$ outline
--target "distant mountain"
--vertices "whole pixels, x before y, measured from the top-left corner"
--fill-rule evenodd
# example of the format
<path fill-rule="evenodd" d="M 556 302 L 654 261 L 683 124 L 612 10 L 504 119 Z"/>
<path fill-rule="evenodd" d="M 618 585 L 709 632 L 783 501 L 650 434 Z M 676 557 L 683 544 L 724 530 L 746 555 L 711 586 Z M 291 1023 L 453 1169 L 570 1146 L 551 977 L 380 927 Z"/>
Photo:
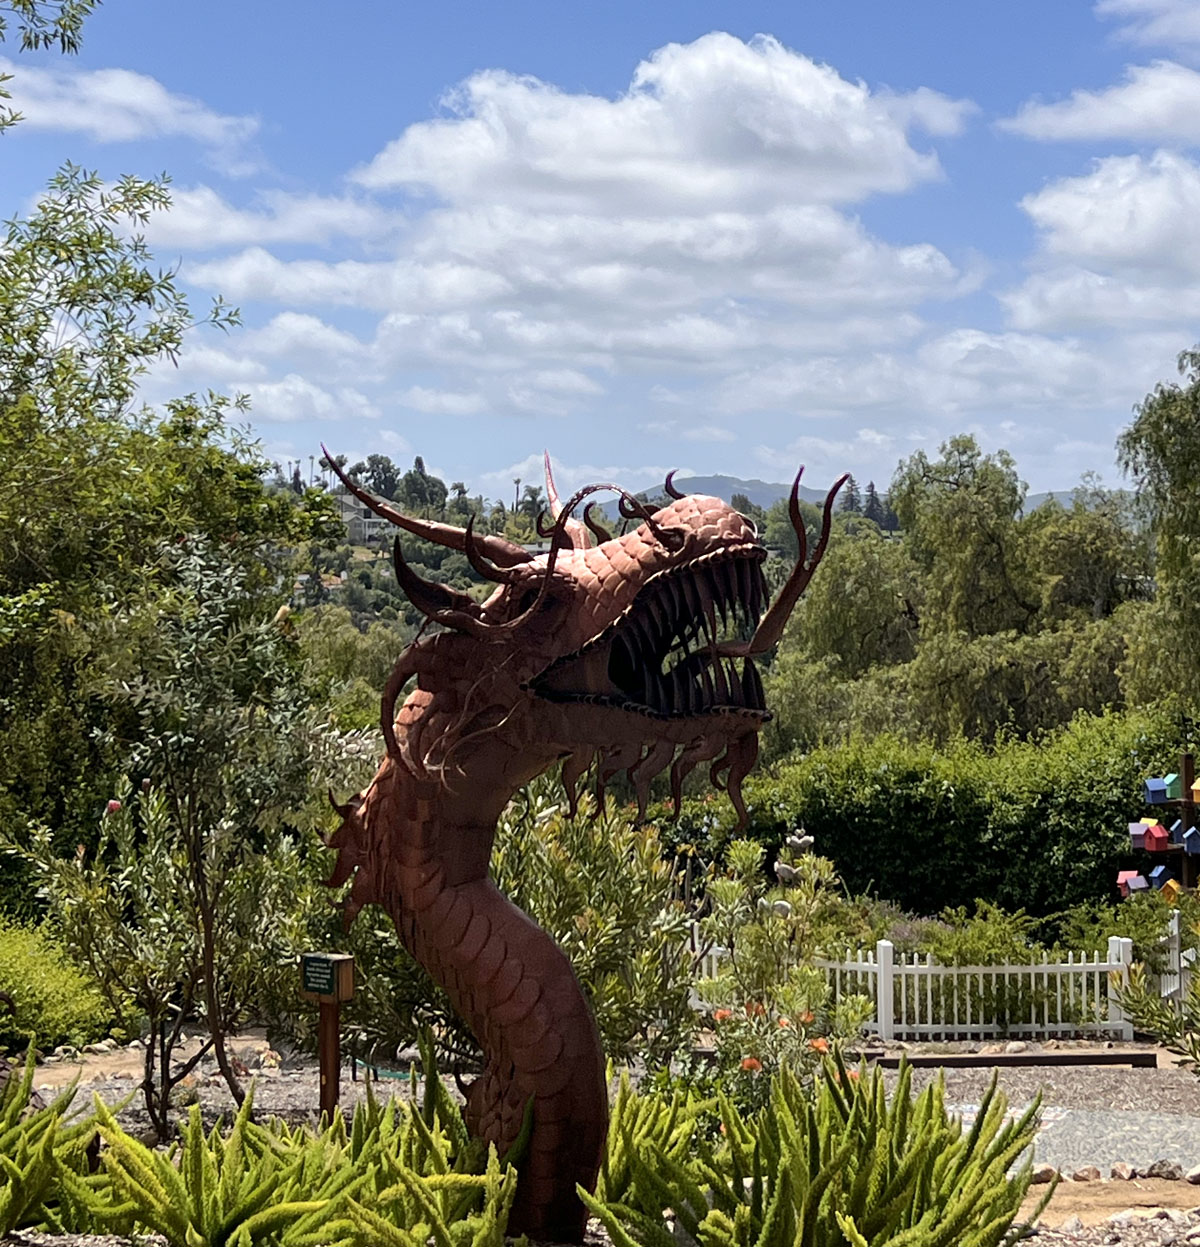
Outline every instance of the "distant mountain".
<path fill-rule="evenodd" d="M 791 488 L 790 483 L 772 483 L 757 479 L 746 479 L 723 475 L 676 477 L 673 483 L 680 492 L 716 496 L 729 503 L 735 493 L 746 495 L 753 503 L 767 510 L 775 502 L 788 496 Z M 1055 498 L 1065 508 L 1071 507 L 1073 489 L 1029 494 L 1025 500 L 1024 513 L 1028 514 Z M 803 500 L 820 505 L 824 502 L 827 490 L 801 484 L 800 496 Z M 600 508 L 611 522 L 618 517 L 617 502 L 606 502 Z M 642 491 L 654 498 L 661 490 Z M 859 481 L 860 494 L 865 488 L 865 482 Z M 881 497 L 887 493 L 885 488 L 880 490 Z"/>

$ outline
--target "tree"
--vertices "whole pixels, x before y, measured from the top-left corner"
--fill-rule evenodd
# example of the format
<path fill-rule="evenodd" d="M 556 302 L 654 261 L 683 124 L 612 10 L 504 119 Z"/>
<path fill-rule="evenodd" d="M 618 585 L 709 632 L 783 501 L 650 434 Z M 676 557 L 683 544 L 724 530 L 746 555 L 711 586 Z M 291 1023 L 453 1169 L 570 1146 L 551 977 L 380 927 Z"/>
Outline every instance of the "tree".
<path fill-rule="evenodd" d="M 530 525 L 535 525 L 539 517 L 546 507 L 546 502 L 542 487 L 535 485 L 524 487 L 519 509 L 520 513 L 529 521 Z"/>
<path fill-rule="evenodd" d="M 843 512 L 854 513 L 860 513 L 863 509 L 862 499 L 854 476 L 850 475 L 842 489 L 839 509 Z M 873 493 L 874 486 L 872 481 L 871 488 Z"/>
<path fill-rule="evenodd" d="M 389 456 L 376 453 L 368 456 L 364 468 L 364 483 L 367 489 L 378 495 L 391 500 L 396 499 L 401 480 L 400 472 Z"/>
<path fill-rule="evenodd" d="M 173 1050 L 192 1011 L 202 1014 L 209 1034 L 200 1052 L 211 1051 L 238 1104 L 245 1095 L 226 1051 L 225 1038 L 255 1016 L 272 978 L 292 972 L 290 925 L 301 912 L 307 874 L 292 830 L 309 799 L 310 725 L 296 648 L 283 617 L 266 615 L 250 569 L 202 540 L 170 545 L 162 551 L 157 578 L 127 600 L 111 619 L 110 669 L 96 676 L 92 691 L 111 707 L 108 734 L 135 782 L 109 800 L 97 852 L 60 855 L 44 830 L 27 855 L 41 875 L 53 923 L 72 952 L 96 974 L 115 1009 L 145 1014 L 149 1028 L 143 1088 L 148 1113 L 161 1139 L 167 1138 L 171 1088 L 199 1057 L 173 1069 Z"/>
<path fill-rule="evenodd" d="M 1161 665 L 1174 673 L 1173 685 L 1186 690 L 1186 697 L 1193 704 L 1200 674 L 1200 495 L 1196 483 L 1200 478 L 1200 345 L 1179 355 L 1177 368 L 1185 383 L 1161 383 L 1134 408 L 1135 419 L 1118 439 L 1118 458 L 1121 468 L 1132 477 L 1155 538 L 1157 596 L 1155 617 L 1159 624 L 1145 643 L 1160 650 Z"/>
<path fill-rule="evenodd" d="M 57 47 L 64 55 L 79 51 L 82 23 L 99 0 L 3 0 L 0 4 L 0 44 L 7 39 L 9 15 L 16 16 L 22 51 Z M 7 106 L 0 105 L 0 132 L 21 121 L 21 115 Z M 13 75 L 0 74 L 0 100 L 11 98 L 4 86 Z"/>
<path fill-rule="evenodd" d="M 885 510 L 879 498 L 874 481 L 867 483 L 865 502 L 861 509 L 865 518 L 870 520 L 882 529 L 886 518 Z"/>
<path fill-rule="evenodd" d="M 889 493 L 913 558 L 923 570 L 927 580 L 922 628 L 925 633 L 957 633 L 976 636 L 1013 629 L 1026 632 L 1037 614 L 1037 599 L 1018 539 L 1018 522 L 1027 488 L 1017 475 L 1013 459 L 1005 450 L 984 456 L 973 437 L 959 434 L 941 446 L 939 459 L 931 462 L 922 450 L 899 464 Z"/>
<path fill-rule="evenodd" d="M 760 533 L 765 532 L 767 521 L 767 513 L 763 508 L 752 502 L 745 493 L 734 493 L 731 498 L 730 505 L 736 511 L 752 522 Z"/>

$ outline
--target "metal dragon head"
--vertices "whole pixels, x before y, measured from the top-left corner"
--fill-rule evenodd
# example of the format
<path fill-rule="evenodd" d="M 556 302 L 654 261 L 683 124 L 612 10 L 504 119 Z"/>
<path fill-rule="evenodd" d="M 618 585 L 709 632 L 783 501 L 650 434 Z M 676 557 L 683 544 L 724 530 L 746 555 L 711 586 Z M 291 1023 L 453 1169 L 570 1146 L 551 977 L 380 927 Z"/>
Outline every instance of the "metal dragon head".
<path fill-rule="evenodd" d="M 725 787 L 744 822 L 741 782 L 756 761 L 758 732 L 769 717 L 754 659 L 774 645 L 827 547 L 834 498 L 847 477 L 836 482 L 825 500 L 821 535 L 810 553 L 798 502 L 799 472 L 789 498 L 789 515 L 799 543 L 799 559 L 770 608 L 762 568 L 767 553 L 751 522 L 718 498 L 681 494 L 667 477 L 668 505 L 654 511 L 615 485 L 591 485 L 561 503 L 546 455 L 548 514 L 537 527 L 550 542 L 548 553 L 535 555 L 502 537 L 404 515 L 348 478 L 325 453 L 344 486 L 368 508 L 410 533 L 463 553 L 478 573 L 497 587 L 485 601 L 418 576 L 403 558 L 398 537 L 393 551 L 398 582 L 419 612 L 447 631 L 418 639 L 400 662 L 383 698 L 382 725 L 390 757 L 423 778 L 435 770 L 447 784 L 479 792 L 480 770 L 505 795 L 558 759 L 573 810 L 581 777 L 594 766 L 598 799 L 616 774 L 627 773 L 643 812 L 652 778 L 668 769 L 677 809 L 685 775 L 706 761 L 714 784 Z M 611 538 L 586 507 L 581 520 L 573 513 L 592 493 L 616 491 L 622 516 L 638 524 L 622 536 Z M 415 674 L 418 684 L 396 716 L 395 705 L 406 682 Z"/>

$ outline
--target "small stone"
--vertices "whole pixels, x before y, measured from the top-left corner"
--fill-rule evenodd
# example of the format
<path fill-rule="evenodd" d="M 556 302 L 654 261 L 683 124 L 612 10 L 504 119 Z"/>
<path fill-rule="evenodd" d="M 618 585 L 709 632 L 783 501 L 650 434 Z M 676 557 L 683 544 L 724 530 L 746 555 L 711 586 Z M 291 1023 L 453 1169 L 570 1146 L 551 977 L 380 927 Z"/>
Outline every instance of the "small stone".
<path fill-rule="evenodd" d="M 1161 1159 L 1155 1161 L 1145 1172 L 1146 1178 L 1155 1178 L 1176 1181 L 1183 1177 L 1183 1170 L 1181 1165 L 1168 1160 Z"/>
<path fill-rule="evenodd" d="M 1185 1180 L 1189 1183 L 1195 1185 L 1200 1185 L 1200 1165 L 1197 1165 L 1187 1171 L 1185 1175 Z"/>
<path fill-rule="evenodd" d="M 1005 1044 L 1004 1049 L 1005 1054 L 1014 1055 L 1022 1054 L 1027 1052 L 1029 1046 L 1026 1042 L 1017 1040 L 1018 1041 L 1011 1041 Z"/>
<path fill-rule="evenodd" d="M 118 1046 L 117 1042 L 110 1037 L 99 1041 L 97 1047 L 106 1052 L 114 1051 Z"/>
<path fill-rule="evenodd" d="M 989 1043 L 982 1046 L 980 1053 L 984 1055 L 993 1055 L 1002 1053 L 1004 1049 L 1003 1046 L 997 1043 Z"/>
<path fill-rule="evenodd" d="M 143 1049 L 145 1046 L 141 1040 L 135 1037 L 128 1045 L 128 1049 L 138 1050 Z"/>
<path fill-rule="evenodd" d="M 138 1141 L 147 1147 L 154 1148 L 159 1141 L 157 1131 L 152 1128 L 149 1128 L 142 1131 L 137 1137 Z"/>
<path fill-rule="evenodd" d="M 1042 1163 L 1033 1166 L 1031 1176 L 1031 1184 L 1045 1184 L 1050 1182 L 1057 1176 L 1058 1170 L 1052 1165 L 1046 1163 Z"/>
<path fill-rule="evenodd" d="M 1101 1180 L 1101 1173 L 1097 1166 L 1084 1166 L 1075 1170 L 1071 1175 L 1071 1180 L 1077 1182 L 1093 1182 Z"/>
<path fill-rule="evenodd" d="M 116 1081 L 133 1081 L 135 1076 L 131 1071 L 125 1070 L 118 1070 L 111 1075 L 111 1078 Z"/>
<path fill-rule="evenodd" d="M 1117 1162 L 1111 1167 L 1110 1176 L 1113 1179 L 1125 1181 L 1132 1180 L 1136 1173 L 1134 1166 L 1126 1162 Z"/>
<path fill-rule="evenodd" d="M 1073 1234 L 1080 1232 L 1084 1228 L 1082 1220 L 1079 1216 L 1075 1215 L 1066 1220 L 1056 1228 L 1058 1233 Z"/>
<path fill-rule="evenodd" d="M 1145 1219 L 1147 1214 L 1144 1209 L 1129 1208 L 1113 1215 L 1109 1219 L 1109 1223 L 1115 1225 L 1129 1225 L 1136 1221 Z"/>
<path fill-rule="evenodd" d="M 1052 1038 L 1045 1041 L 1042 1046 L 1044 1050 L 1050 1051 L 1057 1050 L 1061 1047 L 1060 1041 Z"/>
<path fill-rule="evenodd" d="M 82 1052 L 87 1055 L 101 1055 L 109 1051 L 98 1044 L 88 1044 L 83 1047 Z"/>

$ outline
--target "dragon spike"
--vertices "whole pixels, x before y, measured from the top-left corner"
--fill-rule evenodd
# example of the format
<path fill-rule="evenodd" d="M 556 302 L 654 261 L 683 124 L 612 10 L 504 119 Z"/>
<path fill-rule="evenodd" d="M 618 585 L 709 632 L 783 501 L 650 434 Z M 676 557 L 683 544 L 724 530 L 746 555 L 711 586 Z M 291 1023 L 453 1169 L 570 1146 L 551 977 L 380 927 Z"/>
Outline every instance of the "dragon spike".
<path fill-rule="evenodd" d="M 668 496 L 674 499 L 679 500 L 688 496 L 675 487 L 673 483 L 673 478 L 678 470 L 670 470 L 665 478 L 664 489 Z"/>
<path fill-rule="evenodd" d="M 549 511 L 552 520 L 557 521 L 562 510 L 562 506 L 554 480 L 550 457 L 547 449 L 544 454 L 546 489 Z M 591 545 L 588 531 L 581 522 L 568 515 L 565 532 L 569 539 L 568 548 L 586 549 Z M 542 530 L 540 515 L 536 528 L 541 536 L 547 537 L 551 534 Z"/>
<path fill-rule="evenodd" d="M 461 632 L 465 632 L 480 639 L 489 639 L 490 627 L 478 617 L 478 606 L 469 596 L 447 586 L 424 580 L 410 568 L 403 556 L 399 537 L 396 537 L 393 549 L 393 559 L 397 580 L 402 590 L 417 609 L 431 621 Z"/>
<path fill-rule="evenodd" d="M 465 530 L 450 524 L 407 516 L 392 506 L 363 489 L 342 470 L 323 443 L 321 448 L 331 468 L 347 490 L 372 511 L 389 522 L 425 540 L 465 553 Z M 498 566 L 508 568 L 530 561 L 534 557 L 517 544 L 499 536 L 489 534 L 476 539 L 482 552 Z"/>
<path fill-rule="evenodd" d="M 468 520 L 464 533 L 464 552 L 472 568 L 485 579 L 496 583 L 513 584 L 520 574 L 515 568 L 499 568 L 489 563 L 480 551 L 473 527 L 475 518 L 473 514 Z"/>
<path fill-rule="evenodd" d="M 596 503 L 588 503 L 583 514 L 583 521 L 602 545 L 613 538 L 606 528 L 593 518 L 592 511 L 596 507 Z"/>
<path fill-rule="evenodd" d="M 846 473 L 834 483 L 824 502 L 821 534 L 810 557 L 807 551 L 807 537 L 797 498 L 802 467 L 795 479 L 789 500 L 789 516 L 798 540 L 799 557 L 788 580 L 760 622 L 750 641 L 727 642 L 717 646 L 715 652 L 718 656 L 741 658 L 761 654 L 779 641 L 789 617 L 825 552 L 831 531 L 833 506 L 837 494 L 849 477 Z"/>

